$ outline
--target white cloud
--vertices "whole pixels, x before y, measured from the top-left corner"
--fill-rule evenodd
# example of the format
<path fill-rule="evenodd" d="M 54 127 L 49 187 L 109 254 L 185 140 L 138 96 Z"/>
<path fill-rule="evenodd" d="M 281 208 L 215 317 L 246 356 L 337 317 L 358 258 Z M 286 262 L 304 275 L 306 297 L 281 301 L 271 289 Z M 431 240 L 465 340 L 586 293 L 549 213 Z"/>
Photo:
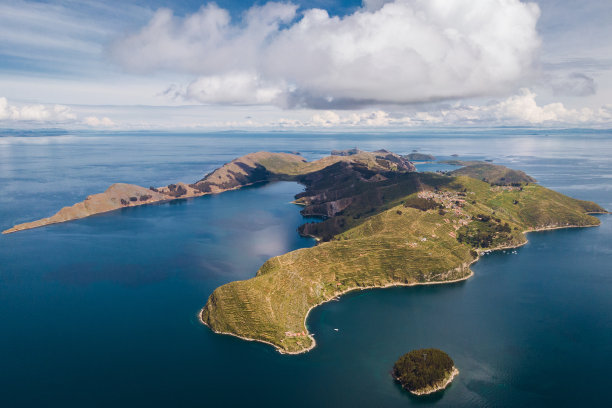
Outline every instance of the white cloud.
<path fill-rule="evenodd" d="M 519 93 L 499 102 L 492 103 L 485 105 L 468 105 L 458 104 L 448 109 L 440 110 L 436 112 L 420 112 L 414 117 L 423 123 L 468 124 L 517 125 L 562 125 L 601 124 L 612 122 L 612 110 L 610 106 L 605 106 L 598 109 L 583 108 L 579 109 L 571 109 L 558 102 L 539 106 L 536 101 L 536 94 L 528 89 L 521 89 Z"/>
<path fill-rule="evenodd" d="M 273 104 L 283 91 L 283 85 L 264 82 L 257 74 L 242 72 L 232 72 L 224 75 L 214 75 L 201 77 L 189 84 L 184 91 L 175 91 L 177 95 L 187 100 L 197 101 L 207 103 L 244 104 Z"/>
<path fill-rule="evenodd" d="M 128 69 L 138 72 L 163 69 L 207 75 L 219 75 L 232 70 L 249 70 L 254 67 L 262 47 L 269 37 L 280 32 L 280 25 L 291 21 L 296 15 L 297 6 L 289 3 L 268 3 L 263 6 L 254 6 L 245 14 L 242 23 L 232 26 L 230 12 L 210 2 L 195 13 L 184 18 L 175 17 L 170 9 L 159 9 L 146 26 L 141 31 L 122 40 L 114 45 L 111 50 L 114 56 Z"/>
<path fill-rule="evenodd" d="M 545 125 L 552 126 L 561 125 L 608 124 L 612 123 L 612 105 L 602 107 L 594 110 L 589 108 L 575 109 L 566 108 L 562 103 L 552 103 L 541 106 L 536 103 L 536 94 L 527 89 L 521 89 L 519 93 L 504 100 L 483 105 L 467 105 L 458 103 L 450 107 L 410 113 L 391 113 L 380 110 L 368 112 L 357 112 L 349 113 L 345 112 L 325 111 L 313 115 L 310 120 L 293 122 L 288 119 L 284 121 L 285 126 L 304 127 L 359 127 L 368 128 L 407 127 L 436 125 L 440 126 L 455 125 L 487 125 L 491 126 L 508 125 L 526 125 L 531 126 Z"/>
<path fill-rule="evenodd" d="M 91 115 L 85 116 L 81 121 L 78 114 L 71 107 L 63 105 L 33 104 L 17 104 L 9 103 L 6 97 L 0 97 L 0 123 L 6 123 L 11 125 L 17 125 L 21 123 L 26 126 L 38 125 L 43 126 L 53 126 L 58 125 L 70 127 L 81 128 L 84 126 L 103 128 L 116 127 L 116 124 L 109 117 L 105 116 L 100 117 Z M 87 110 L 92 108 L 76 107 L 87 115 Z"/>
<path fill-rule="evenodd" d="M 330 129 L 337 130 L 365 130 L 402 129 L 437 126 L 521 126 L 570 127 L 575 126 L 612 127 L 612 104 L 596 108 L 571 108 L 559 102 L 538 104 L 536 94 L 528 89 L 523 89 L 516 94 L 505 99 L 481 104 L 463 102 L 417 106 L 388 106 L 384 109 L 334 110 L 318 110 L 308 109 L 285 110 L 272 106 L 258 106 L 236 105 L 229 109 L 223 106 L 196 105 L 182 106 L 74 106 L 27 104 L 13 104 L 0 97 L 0 125 L 17 127 L 24 126 L 28 127 L 57 125 L 70 129 L 94 128 L 103 129 L 156 129 L 173 130 L 186 129 L 217 130 L 221 129 L 252 130 L 271 130 L 275 129 L 302 130 Z"/>
<path fill-rule="evenodd" d="M 233 23 L 228 12 L 211 3 L 191 15 L 179 19 L 166 9 L 159 10 L 144 28 L 114 44 L 110 53 L 127 69 L 138 72 L 153 70 L 185 73 L 201 76 L 180 92 L 180 96 L 200 102 L 277 104 L 286 107 L 305 106 L 317 108 L 348 107 L 376 103 L 409 103 L 494 94 L 508 90 L 530 72 L 534 55 L 540 44 L 536 28 L 539 10 L 536 4 L 510 0 L 397 0 L 390 2 L 368 0 L 362 8 L 344 17 L 329 16 L 325 10 L 309 9 L 298 15 L 296 6 L 289 3 L 269 3 L 251 8 L 239 22 Z"/>
<path fill-rule="evenodd" d="M 375 127 L 400 126 L 410 126 L 412 121 L 408 116 L 393 117 L 387 112 L 380 110 L 369 112 L 359 112 L 347 114 L 339 114 L 333 111 L 326 111 L 314 115 L 311 120 L 307 125 L 318 127 L 335 127 L 339 126 L 358 127 Z"/>
<path fill-rule="evenodd" d="M 94 116 L 88 116 L 83 119 L 83 123 L 88 126 L 93 127 L 111 127 L 115 126 L 115 124 L 110 118 L 106 117 L 99 118 Z"/>
<path fill-rule="evenodd" d="M 21 121 L 48 122 L 56 122 L 58 123 L 74 121 L 77 116 L 72 111 L 70 107 L 62 105 L 44 105 L 40 104 L 26 105 L 11 105 L 5 97 L 0 97 L 0 120 Z"/>

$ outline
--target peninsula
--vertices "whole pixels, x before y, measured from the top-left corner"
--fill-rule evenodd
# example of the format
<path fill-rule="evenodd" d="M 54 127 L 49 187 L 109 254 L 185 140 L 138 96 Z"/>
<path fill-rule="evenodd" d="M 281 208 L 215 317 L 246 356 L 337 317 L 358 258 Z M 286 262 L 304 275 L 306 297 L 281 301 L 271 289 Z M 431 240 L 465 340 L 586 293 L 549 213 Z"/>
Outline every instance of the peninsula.
<path fill-rule="evenodd" d="M 69 207 L 65 207 L 52 216 L 34 221 L 18 224 L 4 231 L 5 234 L 83 218 L 124 208 L 183 199 L 224 192 L 261 182 L 285 180 L 299 180 L 299 176 L 313 173 L 336 164 L 342 166 L 350 163 L 383 171 L 382 165 L 389 166 L 386 170 L 415 171 L 414 165 L 397 155 L 382 151 L 372 153 L 360 151 L 350 157 L 334 155 L 310 163 L 297 154 L 260 152 L 252 153 L 236 159 L 208 174 L 202 179 L 192 184 L 180 182 L 162 187 L 151 187 L 147 188 L 131 184 L 117 183 L 110 186 L 105 192 L 89 196 L 83 201 Z"/>
<path fill-rule="evenodd" d="M 458 169 L 449 173 L 419 173 L 407 158 L 385 150 L 370 152 L 350 149 L 310 162 L 296 154 L 257 152 L 232 160 L 193 184 L 178 183 L 158 188 L 147 188 L 126 184 L 115 184 L 105 192 L 88 197 L 85 201 L 63 209 L 49 218 L 14 226 L 3 233 L 9 233 L 75 219 L 121 208 L 218 193 L 257 183 L 284 180 L 297 181 L 307 188 L 294 199 L 304 215 L 322 217 L 322 222 L 304 224 L 299 229 L 300 234 L 317 238 L 318 245 L 271 258 L 262 265 L 254 278 L 228 283 L 214 290 L 200 313 L 200 320 L 215 332 L 267 343 L 283 353 L 301 353 L 314 348 L 315 341 L 305 324 L 310 310 L 349 291 L 381 287 L 448 283 L 466 279 L 472 274 L 470 266 L 482 252 L 493 249 L 520 246 L 526 242 L 524 232 L 556 228 L 596 226 L 600 220 L 588 214 L 607 212 L 597 204 L 568 197 L 539 185 L 523 172 L 484 162 L 461 162 Z"/>
<path fill-rule="evenodd" d="M 415 172 L 410 165 L 392 166 L 393 161 L 379 158 L 367 166 L 350 159 L 295 178 L 307 188 L 296 196 L 296 203 L 304 205 L 302 214 L 320 216 L 324 221 L 302 225 L 299 230 L 302 235 L 315 237 L 319 242 L 316 246 L 290 252 L 270 259 L 262 265 L 254 278 L 228 283 L 214 290 L 201 312 L 201 320 L 214 331 L 273 345 L 279 352 L 292 354 L 305 352 L 315 347 L 315 340 L 306 325 L 307 316 L 314 307 L 350 291 L 374 288 L 448 283 L 467 279 L 472 273 L 470 266 L 482 252 L 493 249 L 519 246 L 526 242 L 524 232 L 556 228 L 596 226 L 600 221 L 587 213 L 604 213 L 604 209 L 594 203 L 571 198 L 536 184 L 534 179 L 522 172 L 487 163 L 472 163 L 447 174 Z M 333 157 L 353 158 L 365 153 L 351 151 L 344 155 L 337 151 Z M 388 154 L 395 160 L 399 157 Z"/>

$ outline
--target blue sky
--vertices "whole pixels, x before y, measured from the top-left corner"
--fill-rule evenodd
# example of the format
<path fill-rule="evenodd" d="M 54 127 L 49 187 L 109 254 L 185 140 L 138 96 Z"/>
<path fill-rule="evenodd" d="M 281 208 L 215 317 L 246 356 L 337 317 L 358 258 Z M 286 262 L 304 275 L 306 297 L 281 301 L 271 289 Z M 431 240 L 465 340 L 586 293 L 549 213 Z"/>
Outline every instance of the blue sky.
<path fill-rule="evenodd" d="M 612 2 L 605 0 L 579 0 L 523 2 L 516 0 L 401 0 L 269 2 L 221 1 L 214 3 L 190 1 L 27 1 L 0 0 L 0 127 L 48 127 L 124 129 L 229 129 L 407 128 L 439 126 L 486 126 L 509 125 L 609 127 L 612 120 Z"/>

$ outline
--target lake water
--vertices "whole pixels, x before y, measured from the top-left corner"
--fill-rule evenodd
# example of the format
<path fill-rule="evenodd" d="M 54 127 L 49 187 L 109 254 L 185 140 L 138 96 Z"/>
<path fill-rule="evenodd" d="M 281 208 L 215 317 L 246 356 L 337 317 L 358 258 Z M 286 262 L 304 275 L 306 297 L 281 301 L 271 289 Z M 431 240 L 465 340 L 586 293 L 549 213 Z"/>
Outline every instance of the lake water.
<path fill-rule="evenodd" d="M 314 310 L 307 321 L 319 344 L 311 353 L 295 356 L 280 355 L 267 345 L 214 334 L 198 322 L 197 313 L 215 287 L 230 281 L 251 278 L 266 258 L 313 244 L 312 240 L 299 237 L 295 229 L 304 221 L 291 198 L 303 188 L 295 183 L 282 182 L 174 203 L 126 209 L 85 219 L 0 237 L 0 406 L 82 407 L 87 406 L 368 406 L 372 407 L 439 406 L 501 407 L 506 406 L 612 406 L 612 397 L 608 389 L 612 359 L 612 219 L 602 214 L 599 228 L 571 229 L 529 234 L 529 243 L 516 251 L 496 252 L 482 258 L 473 268 L 475 276 L 458 284 L 354 292 Z M 528 129 L 434 131 L 397 134 L 270 134 L 68 133 L 61 132 L 11 133 L 0 137 L 0 229 L 45 216 L 118 182 L 158 186 L 177 181 L 193 182 L 225 162 L 251 151 L 299 151 L 309 159 L 322 157 L 331 150 L 357 147 L 367 150 L 383 148 L 405 154 L 415 149 L 445 158 L 488 159 L 524 170 L 549 188 L 612 208 L 612 133 L 604 131 L 536 131 Z M 396 386 L 389 373 L 394 361 L 404 352 L 421 347 L 438 347 L 450 353 L 461 373 L 447 390 L 430 397 L 416 399 Z M 421 164 L 420 170 L 439 168 L 437 164 Z"/>

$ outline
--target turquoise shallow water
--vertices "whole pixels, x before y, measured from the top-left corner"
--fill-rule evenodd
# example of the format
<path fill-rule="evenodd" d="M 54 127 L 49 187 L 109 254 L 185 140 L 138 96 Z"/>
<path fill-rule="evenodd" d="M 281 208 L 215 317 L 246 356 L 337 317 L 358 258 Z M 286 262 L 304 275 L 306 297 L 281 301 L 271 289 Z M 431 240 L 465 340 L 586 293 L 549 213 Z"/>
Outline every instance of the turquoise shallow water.
<path fill-rule="evenodd" d="M 376 290 L 354 293 L 315 309 L 307 322 L 319 345 L 311 352 L 300 356 L 281 356 L 269 346 L 214 334 L 197 322 L 196 314 L 214 288 L 228 281 L 250 278 L 268 257 L 314 243 L 297 235 L 296 229 L 304 220 L 290 200 L 302 188 L 294 183 L 276 183 L 176 203 L 128 209 L 73 222 L 0 237 L 0 406 L 242 406 L 246 405 L 341 406 L 611 406 L 608 389 L 612 352 L 612 219 L 601 215 L 601 227 L 561 230 L 529 234 L 529 243 L 518 250 L 489 254 L 473 266 L 475 276 L 466 282 L 437 286 Z M 490 159 L 528 171 L 547 187 L 612 208 L 612 135 L 606 132 L 562 131 L 551 132 L 508 129 L 482 132 L 434 132 L 397 135 L 196 134 L 38 134 L 0 138 L 0 228 L 48 215 L 118 181 L 158 186 L 179 180 L 194 181 L 222 163 L 252 150 L 300 151 L 308 158 L 320 157 L 335 148 L 390 149 L 404 154 L 414 149 L 450 157 Z M 446 391 L 425 399 L 412 398 L 394 384 L 388 372 L 397 356 L 415 347 L 439 347 L 451 354 L 462 373 Z M 419 169 L 434 169 L 437 165 L 425 164 Z"/>

